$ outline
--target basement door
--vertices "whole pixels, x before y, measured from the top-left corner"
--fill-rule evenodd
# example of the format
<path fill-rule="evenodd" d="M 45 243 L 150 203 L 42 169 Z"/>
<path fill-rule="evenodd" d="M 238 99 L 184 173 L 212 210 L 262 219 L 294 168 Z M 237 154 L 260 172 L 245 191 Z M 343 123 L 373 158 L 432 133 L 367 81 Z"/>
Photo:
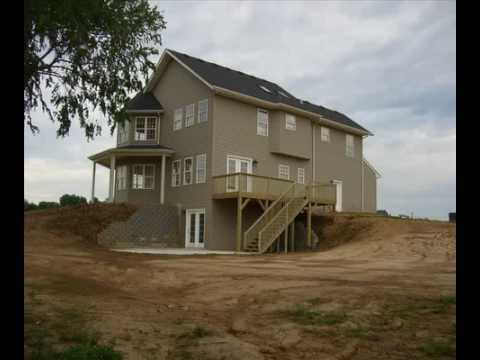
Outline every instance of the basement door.
<path fill-rule="evenodd" d="M 252 159 L 247 158 L 228 155 L 227 158 L 227 174 L 239 173 L 243 173 L 252 174 Z M 227 192 L 238 192 L 236 191 L 251 192 L 252 190 L 252 181 L 251 177 L 243 177 L 241 181 L 239 181 L 239 176 L 232 176 L 227 178 L 226 189 Z"/>
<path fill-rule="evenodd" d="M 185 233 L 186 239 L 185 248 L 204 248 L 205 224 L 205 209 L 186 209 L 186 229 Z"/>

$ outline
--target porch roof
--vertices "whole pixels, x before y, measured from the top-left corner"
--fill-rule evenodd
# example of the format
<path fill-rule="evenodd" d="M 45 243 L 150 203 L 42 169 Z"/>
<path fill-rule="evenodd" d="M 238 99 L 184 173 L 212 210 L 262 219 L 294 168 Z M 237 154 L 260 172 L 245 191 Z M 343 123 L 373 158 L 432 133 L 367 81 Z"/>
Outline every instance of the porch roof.
<path fill-rule="evenodd" d="M 168 157 L 172 155 L 175 151 L 168 147 L 160 145 L 129 145 L 125 146 L 112 148 L 103 151 L 92 155 L 88 157 L 88 159 L 96 162 L 101 165 L 106 167 L 110 167 L 110 159 L 113 155 L 117 159 L 127 157 L 159 157 L 164 155 Z"/>

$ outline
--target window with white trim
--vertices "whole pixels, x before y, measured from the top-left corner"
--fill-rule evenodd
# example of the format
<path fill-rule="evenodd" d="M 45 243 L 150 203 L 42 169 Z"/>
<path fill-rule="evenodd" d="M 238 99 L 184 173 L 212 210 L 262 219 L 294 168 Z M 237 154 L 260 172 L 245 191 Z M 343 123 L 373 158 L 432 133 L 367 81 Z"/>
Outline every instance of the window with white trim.
<path fill-rule="evenodd" d="M 118 126 L 118 143 L 120 144 L 124 143 L 128 141 L 129 125 L 129 121 L 124 121 L 123 125 L 119 123 Z"/>
<path fill-rule="evenodd" d="M 188 158 L 184 158 L 183 181 L 184 186 L 185 185 L 189 185 L 192 184 L 193 161 L 193 157 L 186 157 Z"/>
<path fill-rule="evenodd" d="M 303 168 L 298 168 L 297 171 L 297 183 L 300 184 L 304 184 L 305 182 L 305 169 Z"/>
<path fill-rule="evenodd" d="M 181 160 L 176 160 L 172 161 L 172 187 L 176 187 L 181 185 Z"/>
<path fill-rule="evenodd" d="M 354 139 L 353 135 L 347 134 L 346 135 L 346 156 L 353 157 L 354 157 Z"/>
<path fill-rule="evenodd" d="M 135 141 L 141 141 L 156 140 L 156 129 L 157 117 L 136 117 L 135 136 Z"/>
<path fill-rule="evenodd" d="M 183 108 L 180 108 L 175 110 L 174 114 L 173 131 L 178 130 L 182 128 L 183 114 Z"/>
<path fill-rule="evenodd" d="M 194 125 L 194 119 L 195 113 L 194 108 L 195 104 L 190 104 L 185 107 L 185 127 L 189 127 Z"/>
<path fill-rule="evenodd" d="M 296 129 L 296 117 L 290 114 L 286 113 L 285 116 L 285 128 L 288 130 L 295 131 Z"/>
<path fill-rule="evenodd" d="M 117 190 L 125 190 L 127 187 L 127 166 L 124 165 L 122 166 L 117 167 L 116 177 L 117 181 Z"/>
<path fill-rule="evenodd" d="M 196 156 L 196 183 L 205 183 L 206 181 L 206 154 L 201 154 Z"/>
<path fill-rule="evenodd" d="M 290 178 L 289 173 L 290 175 L 290 167 L 287 165 L 280 164 L 278 168 L 278 177 L 282 179 L 286 179 L 289 180 Z"/>
<path fill-rule="evenodd" d="M 132 189 L 154 189 L 154 180 L 155 166 L 152 164 L 137 164 L 133 166 L 132 177 Z"/>
<path fill-rule="evenodd" d="M 208 99 L 205 99 L 198 102 L 198 123 L 207 122 L 208 120 Z"/>
<path fill-rule="evenodd" d="M 266 136 L 268 136 L 268 131 L 269 115 L 268 111 L 261 109 L 257 109 L 257 135 Z"/>
<path fill-rule="evenodd" d="M 321 129 L 321 141 L 324 142 L 330 142 L 330 129 L 322 126 Z"/>

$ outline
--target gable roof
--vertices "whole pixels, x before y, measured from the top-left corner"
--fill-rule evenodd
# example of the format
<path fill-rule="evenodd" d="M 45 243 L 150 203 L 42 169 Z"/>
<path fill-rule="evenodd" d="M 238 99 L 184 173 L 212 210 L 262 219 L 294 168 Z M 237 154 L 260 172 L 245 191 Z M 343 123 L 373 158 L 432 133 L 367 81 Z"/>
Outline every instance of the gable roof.
<path fill-rule="evenodd" d="M 166 49 L 160 60 L 158 66 L 162 61 L 162 59 L 166 53 L 186 67 L 208 86 L 225 89 L 254 98 L 276 104 L 282 104 L 318 115 L 337 124 L 349 127 L 360 131 L 366 134 L 372 135 L 372 133 L 354 121 L 344 114 L 297 98 L 277 84 L 266 80 L 210 62 L 182 53 L 170 49 Z M 146 90 L 150 89 L 153 83 L 148 83 Z M 261 88 L 266 88 L 269 92 Z"/>
<path fill-rule="evenodd" d="M 147 93 L 139 92 L 125 105 L 125 109 L 128 113 L 128 111 L 150 111 L 148 110 L 157 111 L 162 111 L 163 109 L 162 105 L 158 101 L 151 93 Z"/>
<path fill-rule="evenodd" d="M 380 178 L 381 178 L 381 174 L 376 170 L 370 162 L 368 162 L 366 158 L 363 158 L 363 163 L 369 167 L 375 175 L 377 179 Z"/>

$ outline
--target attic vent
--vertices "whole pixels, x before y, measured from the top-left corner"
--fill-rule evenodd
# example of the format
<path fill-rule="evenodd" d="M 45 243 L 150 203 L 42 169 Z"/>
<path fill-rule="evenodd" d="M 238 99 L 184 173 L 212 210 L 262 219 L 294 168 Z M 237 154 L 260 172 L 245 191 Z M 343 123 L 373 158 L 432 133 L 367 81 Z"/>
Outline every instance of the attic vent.
<path fill-rule="evenodd" d="M 272 91 L 266 87 L 262 85 L 259 85 L 260 88 L 264 91 L 268 93 L 272 93 Z"/>

